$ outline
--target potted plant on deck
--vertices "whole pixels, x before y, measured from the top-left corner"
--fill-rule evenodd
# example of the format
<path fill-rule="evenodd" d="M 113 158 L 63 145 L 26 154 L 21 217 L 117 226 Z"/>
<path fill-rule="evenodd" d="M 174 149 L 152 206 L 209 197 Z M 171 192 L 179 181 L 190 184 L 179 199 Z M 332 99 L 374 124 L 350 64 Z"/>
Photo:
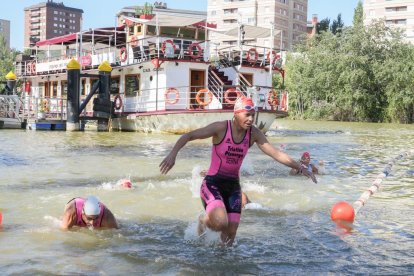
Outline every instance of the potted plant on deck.
<path fill-rule="evenodd" d="M 48 100 L 44 99 L 42 100 L 41 100 L 38 106 L 38 110 L 37 117 L 39 119 L 45 119 L 46 117 L 46 113 L 49 112 L 49 104 Z"/>
<path fill-rule="evenodd" d="M 153 18 L 155 16 L 152 14 L 153 10 L 152 5 L 146 2 L 143 7 L 137 7 L 136 9 L 136 13 L 139 17 L 141 19 L 149 19 L 149 20 Z"/>

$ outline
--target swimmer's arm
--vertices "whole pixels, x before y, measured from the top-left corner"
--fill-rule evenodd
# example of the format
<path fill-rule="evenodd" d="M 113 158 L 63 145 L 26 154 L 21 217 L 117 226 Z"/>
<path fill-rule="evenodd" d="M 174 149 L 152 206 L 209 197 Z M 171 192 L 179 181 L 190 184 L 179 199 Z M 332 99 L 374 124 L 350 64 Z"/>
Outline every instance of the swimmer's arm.
<path fill-rule="evenodd" d="M 76 211 L 74 206 L 72 205 L 76 204 L 74 202 L 66 205 L 65 208 L 61 224 L 60 228 L 62 229 L 60 230 L 67 230 L 74 226 L 76 218 Z"/>
<path fill-rule="evenodd" d="M 271 157 L 276 161 L 289 167 L 299 172 L 304 173 L 302 174 L 311 178 L 313 182 L 317 183 L 315 176 L 311 173 L 306 170 L 302 170 L 301 164 L 297 162 L 291 157 L 287 154 L 277 149 L 270 144 L 264 134 L 260 130 L 253 126 L 252 132 L 252 136 L 253 140 L 264 153 Z"/>
<path fill-rule="evenodd" d="M 177 154 L 188 142 L 198 139 L 203 139 L 215 136 L 223 129 L 223 122 L 215 122 L 205 127 L 194 130 L 181 136 L 176 143 L 171 151 L 159 165 L 161 173 L 166 174 L 174 166 Z"/>
<path fill-rule="evenodd" d="M 118 229 L 119 227 L 115 218 L 115 217 L 110 210 L 106 208 L 105 211 L 105 213 L 103 219 L 101 223 L 101 227 L 106 228 L 113 228 Z"/>

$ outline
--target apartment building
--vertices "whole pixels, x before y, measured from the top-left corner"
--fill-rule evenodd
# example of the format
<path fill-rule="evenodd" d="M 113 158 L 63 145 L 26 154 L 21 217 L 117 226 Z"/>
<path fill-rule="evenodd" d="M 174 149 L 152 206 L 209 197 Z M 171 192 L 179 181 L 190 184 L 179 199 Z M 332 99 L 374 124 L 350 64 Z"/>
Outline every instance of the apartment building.
<path fill-rule="evenodd" d="M 370 23 L 373 19 L 378 19 L 385 18 L 386 24 L 392 26 L 400 28 L 404 30 L 408 41 L 412 43 L 414 42 L 414 0 L 365 0 L 363 5 L 364 13 L 364 24 L 366 25 Z"/>
<path fill-rule="evenodd" d="M 261 45 L 265 47 L 269 47 L 273 46 L 285 50 L 291 50 L 295 43 L 299 42 L 302 37 L 306 37 L 307 27 L 307 12 L 308 0 L 208 0 L 207 22 L 212 23 L 217 25 L 217 30 L 229 30 L 242 24 L 268 28 L 274 27 L 275 31 L 273 41 L 270 37 L 253 39 L 246 38 L 245 44 L 249 44 Z M 231 37 L 218 33 L 210 33 L 210 39 L 222 47 L 237 44 L 237 38 Z"/>
<path fill-rule="evenodd" d="M 34 5 L 33 5 L 24 9 L 25 14 L 24 47 L 33 47 L 37 41 L 48 39 L 55 37 L 77 32 L 81 31 L 83 10 L 75 8 L 68 7 L 63 4 L 63 2 L 58 3 L 51 0 Z"/>
<path fill-rule="evenodd" d="M 9 49 L 10 47 L 10 22 L 11 21 L 7 20 L 0 19 L 0 35 L 1 35 L 5 38 L 6 42 L 6 45 Z"/>

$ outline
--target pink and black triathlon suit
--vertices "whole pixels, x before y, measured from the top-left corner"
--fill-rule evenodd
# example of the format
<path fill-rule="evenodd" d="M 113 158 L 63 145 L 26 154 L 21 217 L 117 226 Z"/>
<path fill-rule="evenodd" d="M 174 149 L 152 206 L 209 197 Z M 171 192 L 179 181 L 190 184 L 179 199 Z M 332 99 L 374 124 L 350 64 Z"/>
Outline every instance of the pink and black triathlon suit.
<path fill-rule="evenodd" d="M 75 198 L 69 201 L 68 203 L 69 203 L 74 200 L 75 200 L 76 214 L 76 226 L 81 227 L 87 227 L 86 223 L 82 220 L 82 212 L 85 201 L 85 200 L 86 199 L 78 197 L 80 198 Z M 100 212 L 99 216 L 97 220 L 94 220 L 94 222 L 93 226 L 96 227 L 101 227 L 102 219 L 104 214 L 105 206 L 100 201 Z"/>
<path fill-rule="evenodd" d="M 228 215 L 229 222 L 234 222 L 238 223 L 240 221 L 241 207 L 241 190 L 239 178 L 239 173 L 243 160 L 247 153 L 250 146 L 251 134 L 251 128 L 247 130 L 243 139 L 238 144 L 234 141 L 231 128 L 231 120 L 227 121 L 227 128 L 223 139 L 217 144 L 213 144 L 212 153 L 211 164 L 207 174 L 204 179 L 202 184 L 200 193 L 202 201 L 207 213 L 211 212 L 214 208 L 221 207 L 225 207 Z"/>

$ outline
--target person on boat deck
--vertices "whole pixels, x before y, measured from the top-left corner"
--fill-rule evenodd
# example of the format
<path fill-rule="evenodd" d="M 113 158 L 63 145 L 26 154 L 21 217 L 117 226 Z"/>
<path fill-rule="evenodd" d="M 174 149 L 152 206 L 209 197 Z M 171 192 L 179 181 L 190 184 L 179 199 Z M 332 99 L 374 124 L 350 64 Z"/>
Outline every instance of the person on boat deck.
<path fill-rule="evenodd" d="M 242 162 L 249 149 L 255 142 L 261 150 L 275 160 L 287 166 L 301 170 L 301 165 L 288 155 L 273 147 L 268 141 L 264 134 L 256 127 L 253 124 L 255 113 L 255 108 L 252 99 L 247 97 L 240 97 L 236 102 L 234 106 L 234 116 L 232 120 L 224 121 L 218 121 L 206 126 L 187 133 L 180 137 L 169 154 L 163 160 L 159 165 L 161 174 L 167 174 L 170 169 L 174 166 L 178 152 L 190 141 L 212 137 L 212 157 L 210 167 L 204 179 L 200 189 L 200 195 L 204 206 L 206 210 L 206 214 L 199 219 L 199 234 L 201 234 L 207 227 L 214 231 L 221 232 L 221 240 L 224 245 L 232 245 L 236 235 L 240 219 L 241 209 L 241 199 L 242 195 L 240 186 L 239 173 Z M 307 170 L 304 175 L 309 176 L 316 183 L 314 175 Z"/>
<path fill-rule="evenodd" d="M 118 228 L 118 224 L 114 216 L 110 210 L 94 196 L 90 196 L 85 199 L 80 197 L 72 199 L 66 204 L 61 225 L 61 229 L 66 230 L 71 228 L 74 226 L 82 227 L 105 228 Z"/>
<path fill-rule="evenodd" d="M 314 174 L 319 174 L 319 171 L 317 167 L 310 163 L 311 159 L 310 154 L 309 152 L 304 152 L 302 155 L 301 159 L 299 161 L 303 169 L 301 173 L 301 171 L 294 168 L 291 169 L 290 174 L 291 175 L 295 175 L 303 173 L 305 170 L 313 173 Z M 320 165 L 323 166 L 323 162 L 321 160 Z"/>

